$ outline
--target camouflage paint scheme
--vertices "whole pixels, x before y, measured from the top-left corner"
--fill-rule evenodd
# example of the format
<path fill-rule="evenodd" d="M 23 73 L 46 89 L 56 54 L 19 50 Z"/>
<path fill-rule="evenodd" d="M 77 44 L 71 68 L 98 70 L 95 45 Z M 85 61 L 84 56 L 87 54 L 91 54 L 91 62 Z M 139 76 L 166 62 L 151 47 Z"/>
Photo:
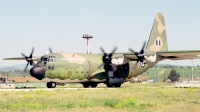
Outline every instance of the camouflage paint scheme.
<path fill-rule="evenodd" d="M 39 57 L 34 57 L 35 60 L 38 61 L 36 65 L 41 66 L 45 68 L 45 75 L 42 81 L 50 82 L 65 83 L 82 83 L 86 82 L 105 83 L 107 82 L 108 75 L 103 68 L 97 68 L 102 62 L 102 58 L 103 54 L 92 54 L 70 53 L 52 53 L 42 56 L 41 58 L 46 58 L 50 61 L 45 62 Z M 200 50 L 180 51 L 168 51 L 165 23 L 162 13 L 157 13 L 155 18 L 151 32 L 149 38 L 144 54 L 146 59 L 148 59 L 151 63 L 151 64 L 139 62 L 136 70 L 131 69 L 136 64 L 137 59 L 136 55 L 130 52 L 124 53 L 117 53 L 113 55 L 112 63 L 117 67 L 117 71 L 115 71 L 114 76 L 119 78 L 121 77 L 125 79 L 124 81 L 128 81 L 137 76 L 141 74 L 160 61 L 166 59 L 174 60 L 193 59 L 199 58 Z M 20 57 L 18 58 L 4 58 L 4 60 L 23 60 L 25 59 Z M 55 60 L 52 62 L 48 59 L 53 56 Z"/>
<path fill-rule="evenodd" d="M 101 70 L 97 67 L 102 63 L 102 58 L 103 54 L 92 54 L 68 53 L 54 53 L 52 54 L 42 56 L 44 57 L 55 56 L 56 58 L 56 62 L 47 62 L 47 66 L 44 68 L 46 69 L 44 81 L 61 82 L 65 83 L 68 82 L 89 82 L 87 81 L 94 82 L 106 82 L 107 76 L 102 66 Z M 166 51 L 168 50 L 167 43 L 165 27 L 164 19 L 161 13 L 157 13 L 150 36 L 146 51 Z M 147 64 L 143 67 L 138 64 L 138 66 L 136 70 L 131 69 L 136 62 L 135 61 L 131 61 L 129 60 L 128 62 L 121 64 L 123 65 L 118 65 L 118 69 L 124 65 L 128 68 L 121 71 L 115 71 L 118 72 L 122 72 L 119 74 L 123 74 L 123 77 L 127 80 L 125 81 L 132 79 L 130 78 L 135 77 L 144 72 L 149 68 L 156 64 L 157 62 L 159 62 L 154 60 L 154 63 L 149 66 Z M 115 55 L 118 55 L 122 57 L 125 54 L 129 54 L 134 55 L 130 53 L 119 53 Z M 42 61 L 38 61 L 37 65 L 43 66 L 43 62 Z M 160 40 L 160 46 L 156 46 L 156 40 Z M 51 69 L 50 66 L 54 66 L 54 69 Z"/>

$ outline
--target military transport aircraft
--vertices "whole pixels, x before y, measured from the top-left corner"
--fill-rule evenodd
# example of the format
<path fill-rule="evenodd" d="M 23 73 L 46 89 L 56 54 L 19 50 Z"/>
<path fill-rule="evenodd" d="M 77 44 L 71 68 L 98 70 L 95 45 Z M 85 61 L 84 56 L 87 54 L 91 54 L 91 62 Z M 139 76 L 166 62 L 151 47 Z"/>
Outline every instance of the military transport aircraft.
<path fill-rule="evenodd" d="M 163 15 L 161 13 L 157 13 L 155 18 L 149 38 L 148 42 L 146 47 L 146 42 L 144 42 L 142 48 L 139 52 L 135 52 L 133 49 L 129 48 L 130 52 L 124 53 L 115 53 L 116 49 L 115 47 L 111 53 L 106 53 L 102 47 L 100 48 L 103 53 L 95 54 L 71 53 L 53 53 L 50 48 L 50 53 L 42 56 L 36 57 L 32 56 L 34 49 L 32 49 L 30 56 L 26 56 L 26 55 L 22 53 L 23 57 L 15 58 L 4 58 L 4 60 L 25 60 L 28 62 L 25 68 L 26 71 L 28 64 L 33 66 L 30 70 L 30 74 L 37 79 L 43 81 L 47 82 L 47 88 L 54 88 L 58 85 L 63 85 L 67 83 L 80 83 L 86 88 L 90 87 L 95 88 L 100 83 L 105 83 L 109 87 L 120 87 L 123 82 L 130 81 L 134 77 L 138 76 L 157 63 L 162 60 L 168 59 L 173 60 L 197 59 L 200 54 L 200 50 L 180 51 L 168 51 L 167 39 L 166 34 L 165 24 Z"/>

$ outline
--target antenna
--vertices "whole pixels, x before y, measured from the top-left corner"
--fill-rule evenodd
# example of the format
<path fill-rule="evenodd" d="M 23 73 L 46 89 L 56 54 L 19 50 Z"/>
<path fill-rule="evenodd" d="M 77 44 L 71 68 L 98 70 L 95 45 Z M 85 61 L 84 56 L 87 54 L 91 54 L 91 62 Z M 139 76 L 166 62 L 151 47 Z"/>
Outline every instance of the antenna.
<path fill-rule="evenodd" d="M 89 36 L 88 34 L 83 34 L 83 37 L 81 38 L 87 39 L 87 54 L 91 53 L 89 51 L 89 39 L 93 38 L 93 36 Z"/>

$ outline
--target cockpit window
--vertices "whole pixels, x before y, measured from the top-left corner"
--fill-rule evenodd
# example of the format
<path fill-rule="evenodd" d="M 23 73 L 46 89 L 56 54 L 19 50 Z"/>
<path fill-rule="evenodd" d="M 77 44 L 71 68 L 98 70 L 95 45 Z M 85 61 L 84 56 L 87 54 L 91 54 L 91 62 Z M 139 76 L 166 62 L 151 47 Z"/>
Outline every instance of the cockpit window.
<path fill-rule="evenodd" d="M 47 61 L 47 58 L 44 58 L 43 61 Z"/>
<path fill-rule="evenodd" d="M 41 57 L 40 60 L 41 61 L 48 61 L 48 58 Z"/>
<path fill-rule="evenodd" d="M 49 60 L 47 61 L 52 62 L 56 62 L 56 57 L 54 56 L 49 56 Z"/>
<path fill-rule="evenodd" d="M 41 56 L 40 61 L 43 61 L 43 57 L 42 58 Z"/>

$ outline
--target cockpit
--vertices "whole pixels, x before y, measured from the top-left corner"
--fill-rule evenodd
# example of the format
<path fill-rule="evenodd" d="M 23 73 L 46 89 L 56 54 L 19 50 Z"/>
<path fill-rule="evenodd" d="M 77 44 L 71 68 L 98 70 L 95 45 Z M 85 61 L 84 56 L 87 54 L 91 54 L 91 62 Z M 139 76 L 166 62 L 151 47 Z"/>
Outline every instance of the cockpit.
<path fill-rule="evenodd" d="M 46 56 L 43 56 L 40 58 L 39 63 L 43 63 L 43 66 L 46 66 L 47 62 L 52 62 L 50 63 L 54 62 L 52 63 L 56 62 L 56 56 L 50 56 L 44 55 Z"/>
<path fill-rule="evenodd" d="M 39 61 L 47 61 L 48 59 L 49 58 L 41 57 Z"/>
<path fill-rule="evenodd" d="M 50 62 L 56 62 L 56 57 L 54 56 L 49 56 L 49 58 L 43 57 L 41 57 L 39 61 Z"/>

